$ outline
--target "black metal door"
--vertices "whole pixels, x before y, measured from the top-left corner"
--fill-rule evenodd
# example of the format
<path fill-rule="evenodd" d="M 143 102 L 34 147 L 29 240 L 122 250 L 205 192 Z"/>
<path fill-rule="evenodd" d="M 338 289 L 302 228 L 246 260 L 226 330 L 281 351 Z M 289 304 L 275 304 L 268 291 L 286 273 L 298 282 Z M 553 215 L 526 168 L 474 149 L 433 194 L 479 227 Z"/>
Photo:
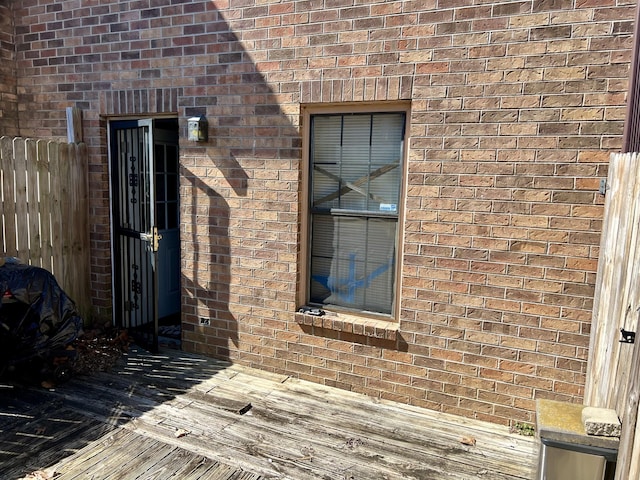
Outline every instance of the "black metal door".
<path fill-rule="evenodd" d="M 111 190 L 112 202 L 114 269 L 114 316 L 116 325 L 129 330 L 136 342 L 152 351 L 158 351 L 158 314 L 157 310 L 158 274 L 158 250 L 160 238 L 155 223 L 155 198 L 153 146 L 153 120 L 148 120 L 111 122 L 110 127 L 111 159 Z"/>

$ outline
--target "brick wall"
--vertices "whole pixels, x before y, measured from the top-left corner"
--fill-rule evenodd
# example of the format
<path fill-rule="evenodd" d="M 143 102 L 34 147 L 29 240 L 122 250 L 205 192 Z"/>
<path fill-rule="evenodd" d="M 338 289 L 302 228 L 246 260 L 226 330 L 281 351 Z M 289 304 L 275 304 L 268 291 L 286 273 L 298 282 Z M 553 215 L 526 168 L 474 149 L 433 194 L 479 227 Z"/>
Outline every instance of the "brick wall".
<path fill-rule="evenodd" d="M 87 0 L 61 1 L 23 0 L 16 19 L 21 99 L 21 122 L 27 132 L 64 136 L 64 106 L 84 108 L 85 136 L 91 151 L 93 287 L 97 312 L 109 314 L 110 296 L 106 116 L 177 112 L 184 138 L 187 116 L 205 114 L 210 122 L 210 142 L 198 146 L 181 139 L 181 222 L 184 346 L 188 349 L 346 389 L 500 423 L 532 420 L 536 397 L 580 402 L 583 391 L 603 201 L 597 192 L 599 180 L 605 176 L 609 153 L 620 148 L 635 2 L 629 0 L 472 2 L 313 0 L 270 2 L 224 0 L 176 2 L 162 7 L 146 0 L 125 1 L 101 5 Z M 398 331 L 390 336 L 342 324 L 299 324 L 295 314 L 300 268 L 301 104 L 390 101 L 411 100 L 401 308 Z M 211 326 L 198 326 L 199 317 L 212 318 Z"/>
<path fill-rule="evenodd" d="M 19 134 L 17 120 L 18 106 L 17 108 L 16 75 L 14 33 L 13 14 L 11 2 L 5 2 L 0 5 L 0 135 L 15 136 Z"/>

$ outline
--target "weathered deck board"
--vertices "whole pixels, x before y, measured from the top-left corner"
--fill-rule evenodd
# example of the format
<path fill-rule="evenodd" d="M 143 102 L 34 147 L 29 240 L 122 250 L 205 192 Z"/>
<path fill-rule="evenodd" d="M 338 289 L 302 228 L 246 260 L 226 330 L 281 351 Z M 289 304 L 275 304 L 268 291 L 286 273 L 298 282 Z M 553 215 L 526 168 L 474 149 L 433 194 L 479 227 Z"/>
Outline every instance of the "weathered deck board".
<path fill-rule="evenodd" d="M 123 478 L 166 479 L 193 479 L 214 480 L 244 478 L 248 480 L 259 480 L 259 475 L 246 472 L 185 450 L 123 429 L 120 429 L 106 439 L 91 444 L 73 456 L 61 461 L 55 470 L 57 480 L 79 480 L 87 478 L 94 478 L 104 480 L 119 480 Z"/>
<path fill-rule="evenodd" d="M 511 434 L 503 427 L 384 401 L 291 378 L 174 351 L 154 355 L 135 349 L 111 372 L 73 378 L 70 382 L 52 391 L 18 385 L 0 387 L 0 479 L 15 480 L 34 470 L 49 468 L 56 472 L 55 480 L 166 479 L 252 480 L 265 479 L 313 480 L 320 479 L 387 480 L 391 479 L 440 480 L 532 480 L 537 452 L 534 439 Z M 462 436 L 473 436 L 477 442 L 475 446 L 462 445 Z M 242 407 L 251 404 L 247 413 L 240 414 Z"/>

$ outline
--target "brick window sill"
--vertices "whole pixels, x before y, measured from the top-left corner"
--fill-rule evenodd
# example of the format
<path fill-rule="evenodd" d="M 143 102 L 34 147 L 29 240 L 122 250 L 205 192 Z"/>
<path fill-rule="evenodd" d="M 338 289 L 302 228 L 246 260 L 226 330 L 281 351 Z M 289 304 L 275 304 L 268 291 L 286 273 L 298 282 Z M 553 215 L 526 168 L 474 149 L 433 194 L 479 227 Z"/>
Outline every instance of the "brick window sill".
<path fill-rule="evenodd" d="M 348 314 L 332 312 L 325 312 L 324 316 L 311 315 L 307 313 L 295 312 L 295 322 L 303 326 L 319 328 L 380 339 L 386 340 L 395 341 L 397 337 L 399 327 L 399 323 L 389 320 L 380 320 Z"/>

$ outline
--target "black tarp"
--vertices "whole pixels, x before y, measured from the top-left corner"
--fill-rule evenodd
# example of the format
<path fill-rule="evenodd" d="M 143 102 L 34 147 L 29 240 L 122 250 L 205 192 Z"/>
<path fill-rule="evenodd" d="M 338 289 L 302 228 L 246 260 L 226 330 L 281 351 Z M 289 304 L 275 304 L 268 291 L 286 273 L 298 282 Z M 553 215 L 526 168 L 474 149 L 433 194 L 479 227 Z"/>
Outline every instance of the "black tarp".
<path fill-rule="evenodd" d="M 0 372 L 8 366 L 34 359 L 47 360 L 58 351 L 63 350 L 82 333 L 83 321 L 78 312 L 74 303 L 60 287 L 52 274 L 45 269 L 23 264 L 8 258 L 6 263 L 0 267 Z"/>

